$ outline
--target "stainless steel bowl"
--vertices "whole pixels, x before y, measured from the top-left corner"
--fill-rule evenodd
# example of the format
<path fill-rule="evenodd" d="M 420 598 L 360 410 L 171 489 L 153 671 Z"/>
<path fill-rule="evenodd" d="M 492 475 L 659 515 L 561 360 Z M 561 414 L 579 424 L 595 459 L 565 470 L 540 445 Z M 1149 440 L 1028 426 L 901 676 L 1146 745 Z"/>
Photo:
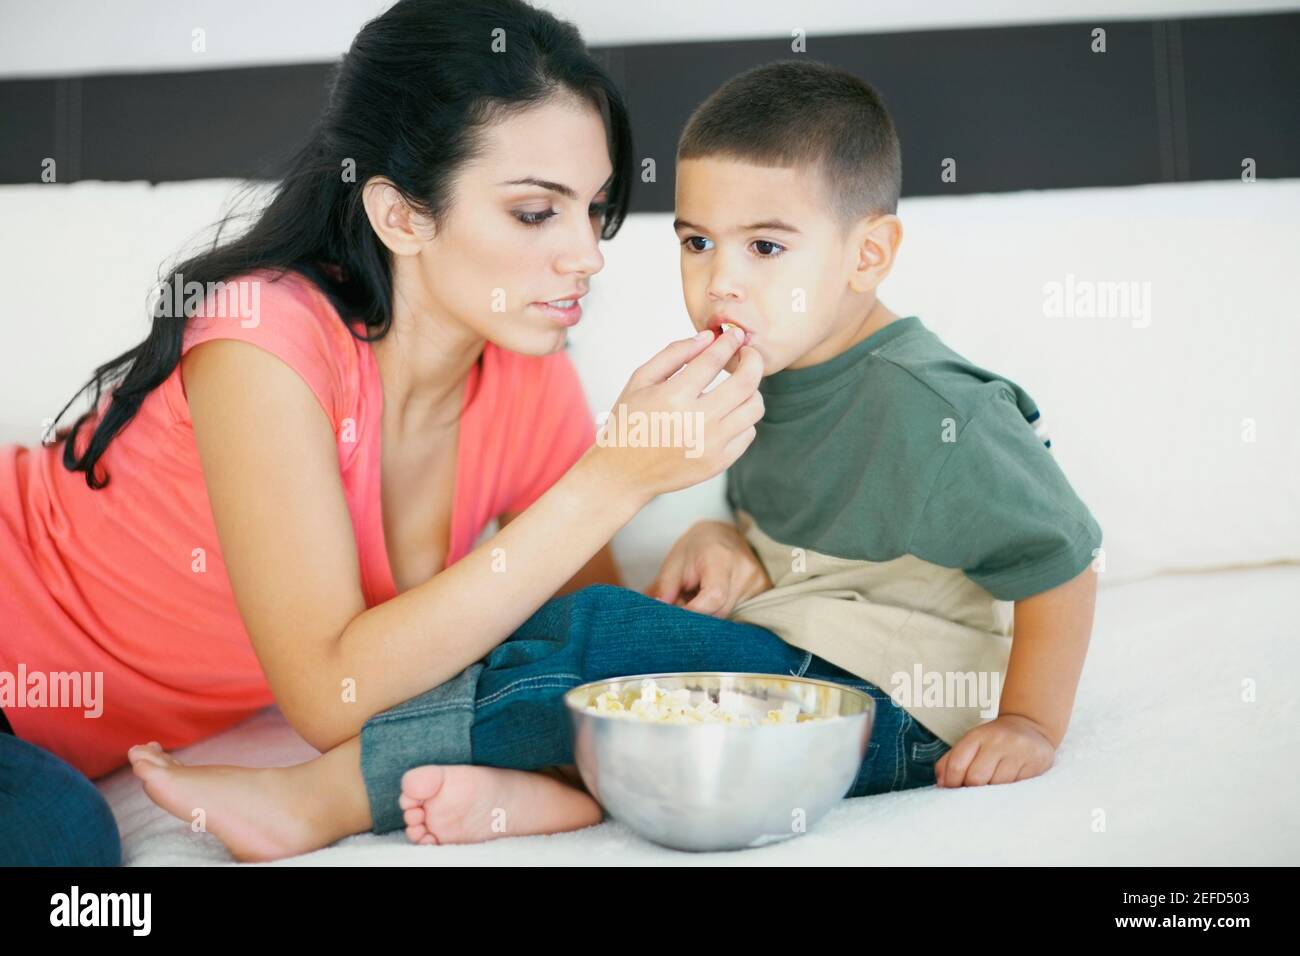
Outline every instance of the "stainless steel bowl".
<path fill-rule="evenodd" d="M 575 759 L 584 783 L 609 814 L 649 840 L 680 850 L 706 851 L 748 848 L 790 838 L 806 831 L 851 789 L 865 754 L 874 721 L 876 702 L 870 695 L 827 681 L 764 674 L 706 672 L 638 675 L 580 685 L 564 695 L 574 730 Z M 798 703 L 801 713 L 830 719 L 761 726 L 663 724 L 601 714 L 587 708 L 603 692 L 638 692 L 645 679 L 653 679 L 663 690 L 690 689 L 692 705 L 725 694 L 756 721 L 788 700 Z"/>

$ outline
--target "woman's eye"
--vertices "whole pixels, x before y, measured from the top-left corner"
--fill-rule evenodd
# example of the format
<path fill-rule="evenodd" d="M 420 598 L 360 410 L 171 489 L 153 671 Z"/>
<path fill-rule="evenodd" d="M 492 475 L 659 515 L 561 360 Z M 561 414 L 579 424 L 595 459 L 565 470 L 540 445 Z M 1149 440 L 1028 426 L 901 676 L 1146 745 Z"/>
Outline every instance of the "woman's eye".
<path fill-rule="evenodd" d="M 691 252 L 700 252 L 707 251 L 708 246 L 702 245 L 712 241 L 699 236 L 689 236 L 683 243 Z"/>
<path fill-rule="evenodd" d="M 555 209 L 549 209 L 542 211 L 517 211 L 514 216 L 521 222 L 527 225 L 539 225 L 556 214 Z"/>
<path fill-rule="evenodd" d="M 777 243 L 766 240 L 757 240 L 752 244 L 760 257 L 774 257 L 784 251 L 784 247 Z"/>

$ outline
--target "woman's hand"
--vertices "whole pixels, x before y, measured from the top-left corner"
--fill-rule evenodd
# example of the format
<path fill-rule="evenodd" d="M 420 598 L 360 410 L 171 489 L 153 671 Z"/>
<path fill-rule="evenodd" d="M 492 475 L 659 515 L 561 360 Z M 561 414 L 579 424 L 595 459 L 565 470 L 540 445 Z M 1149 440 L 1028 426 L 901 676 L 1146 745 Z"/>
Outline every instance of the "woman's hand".
<path fill-rule="evenodd" d="M 647 592 L 651 596 L 670 604 L 677 604 L 693 611 L 725 619 L 740 602 L 772 588 L 773 584 L 752 549 L 733 525 L 718 521 L 701 521 L 692 526 L 676 543 L 666 557 L 656 579 Z"/>
<path fill-rule="evenodd" d="M 738 331 L 714 338 L 712 331 L 670 344 L 633 373 L 588 454 L 599 463 L 601 472 L 613 485 L 631 492 L 642 504 L 660 494 L 691 486 L 723 472 L 744 452 L 755 436 L 755 424 L 764 413 L 763 399 L 757 389 L 762 376 L 762 359 L 756 351 L 743 345 L 745 333 Z M 714 389 L 703 393 L 735 355 L 739 357 L 734 373 Z"/>

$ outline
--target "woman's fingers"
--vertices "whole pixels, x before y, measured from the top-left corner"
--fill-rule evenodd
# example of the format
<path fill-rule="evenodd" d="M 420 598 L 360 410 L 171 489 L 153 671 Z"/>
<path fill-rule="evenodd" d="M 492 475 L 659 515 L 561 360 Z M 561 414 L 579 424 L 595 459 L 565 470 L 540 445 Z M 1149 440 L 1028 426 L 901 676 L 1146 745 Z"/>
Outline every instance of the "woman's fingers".
<path fill-rule="evenodd" d="M 671 343 L 634 371 L 628 382 L 628 390 L 634 390 L 651 386 L 665 381 L 695 357 L 705 350 L 714 337 L 712 332 L 706 330 L 691 338 L 676 341 Z"/>
<path fill-rule="evenodd" d="M 724 458 L 728 467 L 740 457 L 753 441 L 756 436 L 756 428 L 751 426 L 728 441 L 724 448 Z"/>
<path fill-rule="evenodd" d="M 755 394 L 763 374 L 762 356 L 752 347 L 744 347 L 739 351 L 737 358 L 739 363 L 728 379 L 704 397 L 704 401 L 715 410 L 719 417 L 724 417 L 731 411 Z"/>
<path fill-rule="evenodd" d="M 639 493 L 659 494 L 687 487 L 719 473 L 735 459 L 726 454 L 725 445 L 747 426 L 746 421 L 734 418 L 727 428 L 720 422 L 754 392 L 761 377 L 761 358 L 751 348 L 746 353 L 737 382 L 725 391 L 722 400 L 713 397 L 722 387 L 704 396 L 703 392 L 730 360 L 741 352 L 744 333 L 721 335 L 709 346 L 712 331 L 693 338 L 672 343 L 634 372 L 617 403 L 617 419 L 611 418 L 611 425 L 633 422 L 638 430 L 648 421 L 651 428 L 661 428 L 664 412 L 671 416 L 677 429 L 670 441 L 642 441 L 634 437 L 606 441 L 613 430 L 602 430 L 598 437 L 599 457 L 610 463 L 614 476 Z M 683 580 L 683 586 L 689 589 L 691 581 Z M 660 586 L 672 585 L 664 579 Z"/>
<path fill-rule="evenodd" d="M 766 411 L 761 393 L 754 391 L 750 396 L 718 422 L 720 441 L 724 442 L 723 455 L 727 468 L 740 457 L 756 437 L 756 425 Z"/>
<path fill-rule="evenodd" d="M 674 380 L 674 384 L 685 390 L 688 399 L 698 398 L 723 369 L 734 354 L 742 348 L 744 333 L 739 330 L 734 330 L 728 334 L 720 335 L 712 345 L 688 362 L 678 377 Z"/>
<path fill-rule="evenodd" d="M 723 418 L 720 424 L 723 429 L 723 434 L 730 436 L 741 432 L 757 424 L 762 418 L 765 412 L 765 404 L 761 393 L 754 391 L 750 396 Z"/>

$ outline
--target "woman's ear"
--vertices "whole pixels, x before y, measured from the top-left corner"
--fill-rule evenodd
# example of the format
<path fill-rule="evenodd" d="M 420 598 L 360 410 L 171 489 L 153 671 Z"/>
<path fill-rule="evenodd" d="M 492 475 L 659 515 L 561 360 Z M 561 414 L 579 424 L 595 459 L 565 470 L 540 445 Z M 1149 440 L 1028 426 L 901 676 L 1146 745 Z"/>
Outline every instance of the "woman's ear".
<path fill-rule="evenodd" d="M 395 255 L 415 255 L 432 238 L 432 228 L 425 223 L 425 218 L 413 210 L 390 180 L 383 177 L 373 177 L 363 185 L 363 203 L 370 223 L 376 234 L 387 248 Z"/>
<path fill-rule="evenodd" d="M 902 226 L 900 218 L 892 213 L 864 218 L 854 229 L 852 235 L 852 242 L 857 254 L 856 266 L 850 277 L 850 287 L 857 292 L 868 292 L 873 290 L 889 275 L 902 238 Z"/>

